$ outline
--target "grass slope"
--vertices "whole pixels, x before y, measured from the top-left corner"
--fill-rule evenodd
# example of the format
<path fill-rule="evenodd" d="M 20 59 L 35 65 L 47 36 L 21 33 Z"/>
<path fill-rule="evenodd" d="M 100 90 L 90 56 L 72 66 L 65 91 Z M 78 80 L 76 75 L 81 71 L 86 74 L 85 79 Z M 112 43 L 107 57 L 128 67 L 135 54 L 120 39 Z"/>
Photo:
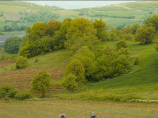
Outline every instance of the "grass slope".
<path fill-rule="evenodd" d="M 158 94 L 157 96 L 158 88 L 158 74 L 157 76 L 158 68 L 158 54 L 155 50 L 154 48 L 154 44 L 142 45 L 138 44 L 138 42 L 128 42 L 129 49 L 131 57 L 139 56 L 140 60 L 140 62 L 138 66 L 134 66 L 130 72 L 121 76 L 115 78 L 102 81 L 95 83 L 88 83 L 86 91 L 81 92 L 73 94 L 68 92 L 64 90 L 63 89 L 61 94 L 61 92 L 54 92 L 47 94 L 47 97 L 55 97 L 67 99 L 67 98 L 72 97 L 72 99 L 89 99 L 100 100 L 104 100 L 108 99 L 104 96 L 112 96 L 109 100 L 118 98 L 116 97 L 121 97 L 118 99 L 129 99 L 129 100 L 134 98 L 149 99 L 158 99 Z M 30 59 L 29 60 L 29 65 L 26 69 L 45 67 L 49 67 L 58 68 L 62 70 L 62 72 L 64 72 L 69 61 L 69 55 L 67 51 L 63 50 L 59 51 L 58 51 L 47 54 L 34 57 Z M 1 74 L 2 73 L 7 71 L 11 72 L 15 70 L 15 63 L 0 69 Z M 108 44 L 113 45 L 115 46 L 117 42 L 103 42 L 93 47 L 95 51 L 99 46 L 107 45 Z M 40 60 L 39 61 L 35 63 L 36 59 Z"/>
<path fill-rule="evenodd" d="M 74 94 L 70 93 L 68 95 L 67 91 L 66 94 L 55 93 L 51 93 L 46 96 L 51 97 L 56 97 L 58 96 L 60 98 L 69 99 L 69 97 L 72 97 L 72 99 L 82 99 L 101 100 L 108 100 L 106 99 L 113 100 L 120 100 L 137 98 L 146 99 L 158 99 L 158 94 L 157 96 L 158 88 L 158 74 L 157 76 L 158 68 L 158 54 L 155 50 L 153 44 L 144 45 L 140 45 L 136 42 L 128 42 L 129 48 L 130 53 L 131 57 L 139 56 L 140 60 L 140 62 L 138 66 L 134 66 L 132 70 L 127 74 L 111 79 L 106 80 L 95 83 L 88 83 L 86 91 Z M 95 46 L 94 49 L 95 50 L 100 46 L 109 44 L 114 45 L 118 42 L 104 42 Z M 112 96 L 109 99 L 108 96 Z"/>

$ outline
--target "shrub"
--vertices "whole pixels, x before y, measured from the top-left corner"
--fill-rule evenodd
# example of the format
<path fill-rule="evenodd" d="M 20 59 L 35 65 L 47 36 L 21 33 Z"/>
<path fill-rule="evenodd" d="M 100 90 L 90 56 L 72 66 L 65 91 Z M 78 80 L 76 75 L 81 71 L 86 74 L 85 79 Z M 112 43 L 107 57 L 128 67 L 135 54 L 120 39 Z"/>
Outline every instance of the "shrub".
<path fill-rule="evenodd" d="M 139 63 L 139 57 L 135 57 L 134 61 L 134 65 L 138 65 Z"/>
<path fill-rule="evenodd" d="M 27 58 L 20 56 L 18 60 L 16 62 L 16 69 L 18 69 L 25 68 L 28 64 Z"/>
<path fill-rule="evenodd" d="M 117 49 L 124 48 L 128 48 L 128 46 L 126 42 L 127 41 L 122 41 L 124 40 L 120 41 L 116 44 Z"/>
<path fill-rule="evenodd" d="M 0 98 L 6 98 L 6 97 L 10 98 L 14 98 L 14 97 L 17 92 L 17 90 L 13 87 L 9 85 L 4 85 L 0 87 Z"/>
<path fill-rule="evenodd" d="M 42 97 L 45 97 L 45 92 L 52 87 L 52 83 L 50 79 L 51 75 L 51 74 L 44 70 L 40 71 L 39 71 L 37 75 L 36 74 L 31 83 L 32 86 L 31 91 L 34 93 L 42 93 Z"/>
<path fill-rule="evenodd" d="M 76 76 L 72 74 L 68 74 L 63 80 L 62 84 L 63 88 L 64 88 L 70 91 L 74 91 L 78 90 L 78 83 L 76 81 L 77 77 Z"/>
<path fill-rule="evenodd" d="M 32 97 L 31 93 L 18 93 L 15 95 L 15 99 L 19 100 L 23 100 L 32 98 Z"/>
<path fill-rule="evenodd" d="M 81 62 L 81 61 L 77 59 L 73 59 L 69 64 L 67 67 L 65 75 L 66 77 L 68 74 L 72 74 L 76 76 L 77 77 L 77 81 L 76 79 L 77 82 L 82 82 L 80 83 L 85 82 L 85 71 L 84 66 Z"/>

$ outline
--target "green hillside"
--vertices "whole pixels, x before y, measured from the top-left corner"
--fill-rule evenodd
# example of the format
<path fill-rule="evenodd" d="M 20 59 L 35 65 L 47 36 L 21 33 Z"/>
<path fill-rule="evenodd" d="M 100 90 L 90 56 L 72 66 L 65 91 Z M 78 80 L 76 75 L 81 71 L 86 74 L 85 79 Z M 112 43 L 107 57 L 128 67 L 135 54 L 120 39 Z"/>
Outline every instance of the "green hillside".
<path fill-rule="evenodd" d="M 141 45 L 137 42 L 128 41 L 127 40 L 131 58 L 139 56 L 140 62 L 138 66 L 133 66 L 129 73 L 111 79 L 103 80 L 99 82 L 93 83 L 88 83 L 85 90 L 83 92 L 72 94 L 72 93 L 60 88 L 55 88 L 58 90 L 47 94 L 47 97 L 56 97 L 66 99 L 71 97 L 71 99 L 80 99 L 85 98 L 83 99 L 98 100 L 112 100 L 117 101 L 135 99 L 158 99 L 158 95 L 156 94 L 158 90 L 158 86 L 157 73 L 158 69 L 157 64 L 157 59 L 158 54 L 154 48 L 154 43 L 145 45 Z M 142 25 L 145 18 L 157 13 L 155 4 L 158 4 L 158 2 L 149 2 L 149 7 L 146 7 L 148 10 L 153 4 L 153 8 L 155 8 L 155 12 L 144 10 L 144 7 L 140 5 L 140 9 L 136 11 L 135 7 L 139 4 L 144 4 L 148 6 L 148 2 L 142 2 L 130 3 L 113 5 L 98 8 L 86 9 L 67 10 L 63 10 L 59 8 L 50 7 L 46 6 L 45 7 L 33 4 L 22 2 L 14 2 L 14 6 L 21 6 L 18 8 L 25 11 L 17 11 L 11 14 L 7 9 L 2 12 L 2 17 L 6 16 L 4 21 L 0 21 L 0 27 L 5 27 L 6 24 L 15 26 L 18 25 L 23 25 L 24 21 L 26 26 L 30 26 L 34 23 L 36 18 L 41 22 L 45 22 L 50 18 L 54 17 L 58 20 L 62 21 L 66 17 L 71 17 L 72 19 L 78 16 L 83 17 L 82 16 L 89 18 L 94 18 L 98 19 L 101 15 L 108 25 L 110 23 L 116 26 L 123 24 L 128 25 L 126 24 L 131 24 L 138 23 Z M 64 72 L 69 62 L 70 58 L 69 52 L 65 50 L 53 51 L 55 52 L 50 52 L 47 54 L 40 55 L 29 59 L 28 62 L 29 64 L 26 69 L 30 70 L 34 68 L 57 68 Z M 15 63 L 11 64 L 0 68 L 1 76 L 6 72 L 11 74 L 11 73 L 16 71 Z M 112 42 L 102 42 L 94 46 L 94 51 L 96 51 L 99 46 L 104 46 L 108 44 L 115 46 L 117 42 L 116 41 Z M 14 18 L 10 16 L 14 14 L 18 16 L 23 20 L 18 22 L 10 20 L 6 20 L 8 14 L 10 19 Z M 1 2 L 0 1 L 0 5 L 4 6 L 5 5 L 10 7 L 11 3 Z M 55 80 L 54 85 L 61 86 L 61 80 Z M 9 55 L 2 50 L 1 49 L 0 55 Z M 40 16 L 45 14 L 50 17 L 44 18 Z M 114 7 L 118 7 L 119 11 L 114 11 Z M 40 11 L 46 7 L 47 9 L 40 13 Z M 38 15 L 32 19 L 31 20 L 31 16 L 36 16 L 34 15 Z M 134 16 L 134 18 L 126 18 L 130 16 Z M 86 14 L 82 14 L 84 10 Z M 53 16 L 49 16 L 52 12 Z M 129 4 L 130 5 L 133 7 L 129 8 Z M 133 10 L 128 10 L 128 9 L 132 9 Z M 37 62 L 34 60 L 38 60 Z M 60 75 L 61 77 L 64 75 Z M 106 96 L 110 96 L 109 98 Z M 31 21 L 33 22 L 26 22 Z"/>
<path fill-rule="evenodd" d="M 57 92 L 57 91 L 47 94 L 47 97 L 56 97 L 64 99 L 69 99 L 71 96 L 71 99 L 87 99 L 94 100 L 92 99 L 99 100 L 113 100 L 118 99 L 118 101 L 125 99 L 129 99 L 129 100 L 134 98 L 137 99 L 151 99 L 157 100 L 158 98 L 157 91 L 158 93 L 158 79 L 157 81 L 158 76 L 157 74 L 158 68 L 157 63 L 158 65 L 158 54 L 155 50 L 154 48 L 154 44 L 142 45 L 141 45 L 136 42 L 128 42 L 129 49 L 131 57 L 139 56 L 140 60 L 140 64 L 138 66 L 134 66 L 129 73 L 115 78 L 102 81 L 95 83 L 88 83 L 86 91 L 74 94 L 75 93 L 72 94 L 64 90 Z M 49 67 L 53 67 L 58 68 L 64 71 L 69 61 L 69 58 L 68 53 L 63 50 L 47 54 L 34 57 L 30 59 L 29 60 L 29 64 L 28 69 L 34 68 L 45 67 L 45 68 Z M 10 65 L 0 69 L 0 72 L 4 72 L 9 71 L 11 72 L 15 70 L 15 64 L 11 64 L 13 65 Z M 99 46 L 103 46 L 108 44 L 112 45 L 116 45 L 117 42 L 104 42 L 94 46 L 95 51 Z M 35 63 L 34 64 L 35 59 L 39 59 L 39 62 Z M 61 82 L 57 81 L 57 83 L 53 83 L 58 85 Z M 111 96 L 111 98 L 107 98 L 104 96 Z M 61 92 L 63 93 L 65 94 L 61 94 Z"/>

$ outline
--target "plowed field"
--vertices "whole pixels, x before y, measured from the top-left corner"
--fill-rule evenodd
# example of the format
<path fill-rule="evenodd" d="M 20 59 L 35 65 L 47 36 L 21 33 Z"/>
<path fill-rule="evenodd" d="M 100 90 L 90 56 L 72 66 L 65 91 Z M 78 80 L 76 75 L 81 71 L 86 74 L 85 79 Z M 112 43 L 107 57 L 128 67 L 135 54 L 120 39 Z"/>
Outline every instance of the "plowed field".
<path fill-rule="evenodd" d="M 54 80 L 60 80 L 62 75 L 63 75 L 63 71 L 62 73 L 59 69 L 55 68 L 34 68 L 30 69 L 24 69 L 18 70 L 7 72 L 0 73 L 0 85 L 7 84 L 12 85 L 18 89 L 18 91 L 28 91 L 31 87 L 30 82 L 31 84 L 31 81 L 38 72 L 43 69 L 47 70 L 51 75 L 51 79 Z M 59 89 L 62 87 L 58 85 L 54 86 L 53 84 L 53 88 Z"/>

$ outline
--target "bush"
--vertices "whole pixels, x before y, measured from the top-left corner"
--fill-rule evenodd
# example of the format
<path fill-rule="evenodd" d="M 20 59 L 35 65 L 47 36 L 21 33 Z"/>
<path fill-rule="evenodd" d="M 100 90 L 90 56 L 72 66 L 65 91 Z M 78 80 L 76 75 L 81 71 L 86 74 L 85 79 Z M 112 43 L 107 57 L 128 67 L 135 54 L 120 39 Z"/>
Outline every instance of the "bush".
<path fill-rule="evenodd" d="M 41 70 L 43 71 L 39 71 L 37 75 L 36 74 L 31 83 L 31 85 L 32 86 L 31 91 L 34 93 L 42 93 L 42 96 L 40 97 L 45 97 L 45 92 L 52 87 L 52 83 L 50 78 L 51 76 L 52 75 L 45 70 Z"/>
<path fill-rule="evenodd" d="M 18 60 L 16 62 L 16 69 L 18 69 L 25 68 L 28 64 L 27 58 L 20 56 Z"/>
<path fill-rule="evenodd" d="M 18 93 L 15 95 L 15 99 L 19 100 L 23 100 L 32 98 L 32 94 L 30 93 Z"/>
<path fill-rule="evenodd" d="M 77 77 L 76 76 L 72 74 L 68 74 L 63 80 L 62 84 L 63 88 L 64 88 L 70 91 L 74 91 L 78 90 L 78 83 L 76 81 Z"/>
<path fill-rule="evenodd" d="M 66 69 L 65 77 L 66 76 L 70 74 L 72 74 L 76 76 L 77 77 L 76 81 L 78 82 L 82 82 L 80 83 L 85 82 L 85 71 L 84 66 L 81 61 L 77 59 L 73 59 L 68 65 Z"/>
<path fill-rule="evenodd" d="M 139 63 L 139 57 L 135 57 L 134 61 L 134 65 L 138 65 Z"/>
<path fill-rule="evenodd" d="M 116 44 L 116 48 L 118 49 L 123 48 L 128 48 L 128 46 L 126 42 L 127 41 L 122 41 L 124 40 L 120 41 Z"/>
<path fill-rule="evenodd" d="M 5 97 L 10 98 L 14 98 L 14 97 L 17 92 L 17 90 L 13 87 L 9 85 L 4 85 L 0 87 L 0 98 L 7 98 Z"/>

